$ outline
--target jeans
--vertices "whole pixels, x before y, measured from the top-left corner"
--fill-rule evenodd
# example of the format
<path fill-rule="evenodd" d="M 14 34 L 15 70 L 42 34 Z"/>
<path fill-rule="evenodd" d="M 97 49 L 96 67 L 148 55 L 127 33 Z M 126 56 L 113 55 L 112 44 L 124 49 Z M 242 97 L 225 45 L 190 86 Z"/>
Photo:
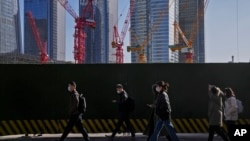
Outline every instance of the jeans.
<path fill-rule="evenodd" d="M 149 141 L 157 141 L 159 136 L 160 132 L 164 126 L 166 127 L 168 134 L 172 141 L 179 141 L 179 139 L 176 134 L 175 130 L 171 122 L 169 121 L 171 120 L 163 120 L 159 119 L 156 124 L 154 131 L 154 132 L 150 138 Z"/>

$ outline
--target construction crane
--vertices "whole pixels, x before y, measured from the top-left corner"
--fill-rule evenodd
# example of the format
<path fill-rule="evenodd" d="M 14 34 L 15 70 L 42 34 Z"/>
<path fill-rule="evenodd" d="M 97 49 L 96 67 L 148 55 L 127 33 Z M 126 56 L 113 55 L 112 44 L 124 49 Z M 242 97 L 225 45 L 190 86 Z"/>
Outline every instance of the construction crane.
<path fill-rule="evenodd" d="M 116 25 L 114 27 L 113 38 L 113 42 L 111 44 L 113 48 L 116 48 L 116 63 L 121 64 L 124 62 L 124 57 L 123 50 L 122 45 L 123 47 L 125 37 L 128 30 L 129 25 L 130 21 L 131 13 L 133 12 L 135 3 L 136 0 L 132 0 L 131 3 L 131 4 L 129 9 L 125 20 L 124 23 L 121 33 L 121 34 L 118 33 L 118 29 Z"/>
<path fill-rule="evenodd" d="M 174 43 L 175 43 L 174 45 L 170 45 L 169 48 L 173 51 L 179 51 L 185 55 L 185 63 L 193 63 L 194 61 L 193 56 L 193 43 L 195 38 L 197 34 L 199 21 L 200 17 L 204 16 L 205 11 L 209 3 L 209 0 L 206 0 L 204 4 L 204 6 L 199 6 L 199 8 L 197 12 L 196 17 L 194 20 L 194 23 L 193 23 L 189 40 L 188 40 L 184 34 L 184 33 L 181 29 L 177 21 L 175 21 L 173 25 L 174 25 Z M 179 44 L 178 38 L 180 34 L 180 38 L 181 37 L 185 44 Z M 202 11 L 201 13 L 202 9 L 204 9 L 204 14 Z M 188 5 L 187 3 L 184 5 Z M 179 35 L 177 33 L 178 31 Z"/>
<path fill-rule="evenodd" d="M 31 28 L 34 35 L 34 37 L 36 41 L 40 56 L 40 62 L 43 64 L 47 63 L 49 61 L 49 57 L 47 53 L 47 41 L 43 42 L 41 38 L 38 30 L 36 24 L 35 19 L 34 19 L 32 14 L 31 11 L 28 11 L 26 14 L 27 17 Z"/>
<path fill-rule="evenodd" d="M 88 27 L 94 28 L 96 27 L 96 23 L 94 20 L 93 5 L 93 1 L 95 0 L 88 0 L 88 1 L 85 7 L 83 8 L 82 15 L 83 16 L 79 17 L 70 5 L 68 1 L 69 0 L 58 0 L 58 1 L 65 9 L 75 20 L 76 26 L 75 25 L 74 42 L 74 57 L 75 61 L 77 64 L 81 64 L 85 62 L 85 40 L 87 36 L 86 35 L 85 30 L 84 32 L 85 27 L 90 26 Z"/>
<path fill-rule="evenodd" d="M 127 52 L 138 52 L 138 62 L 141 63 L 147 63 L 147 58 L 145 54 L 144 50 L 148 43 L 152 38 L 152 36 L 153 32 L 157 29 L 163 19 L 162 16 L 163 18 L 166 14 L 167 15 L 169 9 L 175 1 L 176 0 L 173 0 L 169 3 L 171 4 L 167 4 L 169 8 L 163 8 L 165 9 L 161 11 L 158 18 L 161 18 L 161 20 L 158 20 L 152 27 L 148 35 L 144 40 L 140 46 L 140 44 L 134 47 L 128 46 L 127 48 Z"/>
<path fill-rule="evenodd" d="M 180 51 L 185 54 L 185 63 L 193 63 L 193 54 L 192 45 L 192 41 L 187 39 L 185 35 L 179 25 L 177 21 L 175 21 L 174 24 L 174 41 L 175 45 L 171 45 L 168 47 L 172 50 L 170 51 Z M 185 44 L 186 45 L 180 44 L 178 44 L 178 36 L 177 31 L 184 42 Z"/>

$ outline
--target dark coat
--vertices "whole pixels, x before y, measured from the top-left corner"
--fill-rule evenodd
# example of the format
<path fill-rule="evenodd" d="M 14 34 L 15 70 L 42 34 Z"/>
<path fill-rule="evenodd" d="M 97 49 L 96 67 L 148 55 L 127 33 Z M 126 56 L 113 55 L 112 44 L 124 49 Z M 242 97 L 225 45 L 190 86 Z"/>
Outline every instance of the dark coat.
<path fill-rule="evenodd" d="M 78 109 L 79 101 L 79 96 L 78 92 L 74 91 L 76 92 L 71 92 L 70 95 L 70 105 L 69 112 L 71 116 L 74 115 L 80 114 L 79 113 Z"/>
<path fill-rule="evenodd" d="M 119 107 L 119 112 L 126 113 L 124 112 L 128 112 L 128 104 L 127 106 L 126 102 L 128 98 L 128 95 L 126 91 L 125 90 L 123 91 L 119 94 L 120 99 L 119 97 L 118 103 Z"/>
<path fill-rule="evenodd" d="M 159 94 L 157 98 L 156 105 L 156 113 L 159 117 L 160 119 L 165 120 L 170 120 L 171 110 L 170 101 L 168 95 L 165 91 L 163 91 L 160 93 Z"/>

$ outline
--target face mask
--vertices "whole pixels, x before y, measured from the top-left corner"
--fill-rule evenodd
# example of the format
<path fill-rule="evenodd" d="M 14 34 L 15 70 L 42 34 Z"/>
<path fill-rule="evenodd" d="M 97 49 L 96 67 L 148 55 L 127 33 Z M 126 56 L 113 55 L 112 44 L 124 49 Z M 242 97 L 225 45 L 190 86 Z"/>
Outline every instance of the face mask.
<path fill-rule="evenodd" d="M 122 92 L 118 91 L 117 90 L 117 94 L 120 94 Z"/>
<path fill-rule="evenodd" d="M 71 90 L 69 86 L 68 87 L 68 91 L 71 92 Z"/>
<path fill-rule="evenodd" d="M 159 92 L 161 91 L 159 87 L 156 87 L 156 91 Z"/>

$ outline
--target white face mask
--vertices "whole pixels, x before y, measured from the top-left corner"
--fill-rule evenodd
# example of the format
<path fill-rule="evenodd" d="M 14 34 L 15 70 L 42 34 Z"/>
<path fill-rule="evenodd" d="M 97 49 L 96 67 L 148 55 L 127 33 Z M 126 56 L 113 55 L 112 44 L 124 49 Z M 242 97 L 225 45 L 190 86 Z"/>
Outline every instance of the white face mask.
<path fill-rule="evenodd" d="M 70 86 L 68 86 L 68 91 L 71 92 Z"/>
<path fill-rule="evenodd" d="M 157 85 L 156 90 L 158 92 L 160 92 L 161 91 L 159 87 Z"/>
<path fill-rule="evenodd" d="M 122 91 L 117 91 L 117 94 L 120 94 L 121 92 Z"/>

